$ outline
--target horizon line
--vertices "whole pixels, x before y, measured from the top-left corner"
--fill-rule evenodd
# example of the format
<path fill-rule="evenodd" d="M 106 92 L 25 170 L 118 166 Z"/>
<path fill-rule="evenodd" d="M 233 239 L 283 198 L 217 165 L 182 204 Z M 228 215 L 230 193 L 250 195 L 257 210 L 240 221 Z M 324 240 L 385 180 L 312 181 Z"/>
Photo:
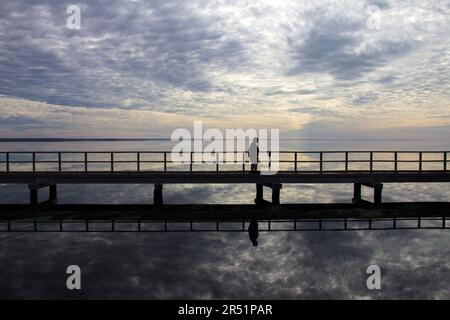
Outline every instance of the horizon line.
<path fill-rule="evenodd" d="M 223 141 L 234 140 L 248 140 L 246 139 L 228 139 L 224 138 L 220 139 L 197 139 L 193 138 L 189 139 L 185 139 L 173 140 L 169 138 L 0 138 L 0 142 L 71 142 L 94 141 L 105 142 L 112 141 L 110 142 L 119 141 L 166 141 L 173 142 L 186 140 L 191 141 L 210 141 L 219 140 Z M 445 140 L 443 139 L 427 139 L 423 138 L 419 139 L 407 138 L 281 138 L 278 140 L 290 141 L 288 140 L 297 141 L 426 141 Z"/>

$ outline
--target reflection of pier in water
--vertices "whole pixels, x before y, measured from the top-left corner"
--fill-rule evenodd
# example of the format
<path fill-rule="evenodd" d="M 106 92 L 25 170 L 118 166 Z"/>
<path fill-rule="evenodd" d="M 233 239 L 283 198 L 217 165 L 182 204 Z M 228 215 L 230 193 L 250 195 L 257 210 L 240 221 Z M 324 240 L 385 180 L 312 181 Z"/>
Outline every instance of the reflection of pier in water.
<path fill-rule="evenodd" d="M 355 230 L 432 229 L 450 229 L 450 203 L 387 203 L 376 206 L 362 203 L 358 204 L 285 204 L 277 206 L 235 205 L 168 205 L 160 207 L 149 205 L 44 205 L 37 210 L 27 205 L 0 205 L 0 232 L 247 232 L 251 221 L 258 221 L 259 232 L 284 231 L 332 231 Z"/>

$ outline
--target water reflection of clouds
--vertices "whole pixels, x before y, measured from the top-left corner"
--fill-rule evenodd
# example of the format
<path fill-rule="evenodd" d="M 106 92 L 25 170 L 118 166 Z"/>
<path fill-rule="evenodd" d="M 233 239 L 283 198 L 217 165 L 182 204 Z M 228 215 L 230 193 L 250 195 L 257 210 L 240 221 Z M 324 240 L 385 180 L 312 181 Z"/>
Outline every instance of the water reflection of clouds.
<path fill-rule="evenodd" d="M 22 298 L 67 298 L 71 297 L 110 298 L 288 298 L 449 298 L 449 289 L 446 280 L 450 273 L 448 241 L 450 237 L 446 231 L 388 231 L 360 232 L 282 233 L 261 233 L 256 248 L 252 247 L 246 233 L 101 234 L 0 234 L 0 259 L 3 269 L 0 279 L 0 296 Z M 199 185 L 190 187 L 169 186 L 165 191 L 165 199 L 170 203 L 204 202 L 247 203 L 253 202 L 254 186 Z M 63 185 L 60 195 L 63 202 L 90 202 L 100 198 L 107 202 L 151 202 L 152 186 L 116 186 L 92 186 L 75 187 Z M 320 186 L 299 185 L 285 187 L 282 191 L 282 201 L 287 202 L 299 199 L 306 202 L 350 201 L 351 185 Z M 386 188 L 386 197 L 397 201 L 418 199 L 440 200 L 449 194 L 442 191 L 442 185 L 400 186 L 393 185 Z M 70 264 L 79 264 L 83 271 L 83 293 L 76 294 L 65 289 L 65 267 Z M 366 268 L 371 263 L 378 263 L 384 272 L 381 292 L 371 292 L 365 288 Z M 0 200 L 11 199 L 26 201 L 27 193 L 22 186 L 2 186 Z"/>
<path fill-rule="evenodd" d="M 54 235 L 34 234 L 7 242 L 9 235 L 1 235 L 1 258 L 4 268 L 1 277 L 0 297 L 67 298 L 71 297 L 110 298 L 282 298 L 290 299 L 309 298 L 419 298 L 448 297 L 449 292 L 446 283 L 450 266 L 446 258 L 450 250 L 442 244 L 448 242 L 448 236 L 438 231 L 423 232 L 409 231 L 400 233 L 384 232 L 263 233 L 258 248 L 250 246 L 246 233 L 156 234 L 82 234 L 60 234 Z M 78 294 L 66 290 L 64 285 L 65 267 L 73 263 L 79 264 L 83 271 L 83 292 Z M 365 288 L 366 268 L 371 263 L 379 263 L 383 273 L 383 291 L 371 292 Z M 46 247 L 46 250 L 39 250 L 39 246 Z"/>

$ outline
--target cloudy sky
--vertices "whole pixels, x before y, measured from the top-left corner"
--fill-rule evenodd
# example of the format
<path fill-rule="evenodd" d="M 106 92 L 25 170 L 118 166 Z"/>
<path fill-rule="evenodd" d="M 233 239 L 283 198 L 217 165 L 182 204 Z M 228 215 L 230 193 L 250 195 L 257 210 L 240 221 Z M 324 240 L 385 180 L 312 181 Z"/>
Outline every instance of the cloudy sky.
<path fill-rule="evenodd" d="M 450 133 L 450 50 L 450 3 L 446 0 L 368 0 L 262 1 L 228 0 L 168 1 L 118 0 L 98 1 L 19 0 L 0 2 L 0 136 L 8 137 L 168 137 L 173 129 L 181 126 L 191 128 L 193 120 L 202 120 L 210 127 L 277 127 L 287 137 L 353 136 L 355 132 L 383 133 L 388 136 L 401 134 L 405 128 L 445 135 Z M 66 25 L 68 6 L 74 4 L 81 8 L 81 30 L 69 30 Z"/>

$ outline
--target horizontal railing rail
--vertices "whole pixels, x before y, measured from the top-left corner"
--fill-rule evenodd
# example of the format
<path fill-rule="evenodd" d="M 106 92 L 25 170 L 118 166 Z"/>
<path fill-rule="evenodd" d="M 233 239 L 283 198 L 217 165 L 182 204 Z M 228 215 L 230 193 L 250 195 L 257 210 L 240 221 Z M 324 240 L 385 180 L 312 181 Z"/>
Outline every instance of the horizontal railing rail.
<path fill-rule="evenodd" d="M 251 171 L 245 166 L 249 164 L 248 151 L 222 152 L 190 152 L 187 161 L 172 161 L 170 151 L 29 151 L 2 151 L 0 155 L 0 172 L 25 172 L 48 171 L 57 172 L 74 171 L 81 172 L 130 171 L 134 172 L 147 171 L 171 171 L 169 165 L 189 165 L 188 169 L 175 171 L 206 171 L 204 170 L 196 170 L 198 164 L 215 165 L 214 169 L 209 171 L 221 171 L 222 165 L 235 164 L 242 164 L 241 172 Z M 260 157 L 259 163 L 266 164 L 270 169 L 274 162 L 291 165 L 289 169 L 281 168 L 277 171 L 298 173 L 303 172 L 365 172 L 383 171 L 396 172 L 408 171 L 427 172 L 433 171 L 448 172 L 449 155 L 450 151 L 285 151 L 278 151 L 277 158 L 269 151 L 265 153 L 267 157 Z M 93 170 L 89 167 L 96 164 L 102 164 L 110 166 L 107 170 Z M 39 170 L 38 164 L 56 165 L 54 169 Z M 134 167 L 126 170 L 117 170 L 116 165 L 130 164 Z M 66 165 L 81 165 L 81 169 L 73 170 L 65 169 Z M 146 164 L 160 164 L 159 168 L 142 168 Z M 32 167 L 17 169 L 15 165 L 28 165 Z M 149 159 L 144 156 L 159 156 L 159 159 Z M 377 165 L 390 165 L 390 168 L 378 168 Z M 95 159 L 94 156 L 106 156 L 106 159 Z M 352 165 L 364 165 L 364 168 L 353 168 Z M 204 160 L 202 155 L 209 155 L 210 159 Z M 128 155 L 131 159 L 122 159 L 123 155 Z M 407 164 L 413 167 L 405 168 L 401 166 Z M 331 168 L 327 168 L 326 165 L 335 165 Z M 316 165 L 316 168 L 311 168 L 310 165 Z M 434 168 L 426 167 L 433 164 Z M 336 158 L 337 154 L 341 158 Z"/>
<path fill-rule="evenodd" d="M 78 219 L 74 220 L 58 218 L 60 219 L 26 219 L 22 220 L 14 219 L 0 219 L 0 232 L 215 232 L 248 232 L 248 227 L 251 220 L 244 219 L 224 220 L 215 219 L 205 220 L 164 220 L 128 219 Z M 426 229 L 430 230 L 449 229 L 448 217 L 412 217 L 372 218 L 315 218 L 303 219 L 299 218 L 289 219 L 258 219 L 259 232 L 288 231 L 347 231 L 376 230 L 403 230 Z"/>

